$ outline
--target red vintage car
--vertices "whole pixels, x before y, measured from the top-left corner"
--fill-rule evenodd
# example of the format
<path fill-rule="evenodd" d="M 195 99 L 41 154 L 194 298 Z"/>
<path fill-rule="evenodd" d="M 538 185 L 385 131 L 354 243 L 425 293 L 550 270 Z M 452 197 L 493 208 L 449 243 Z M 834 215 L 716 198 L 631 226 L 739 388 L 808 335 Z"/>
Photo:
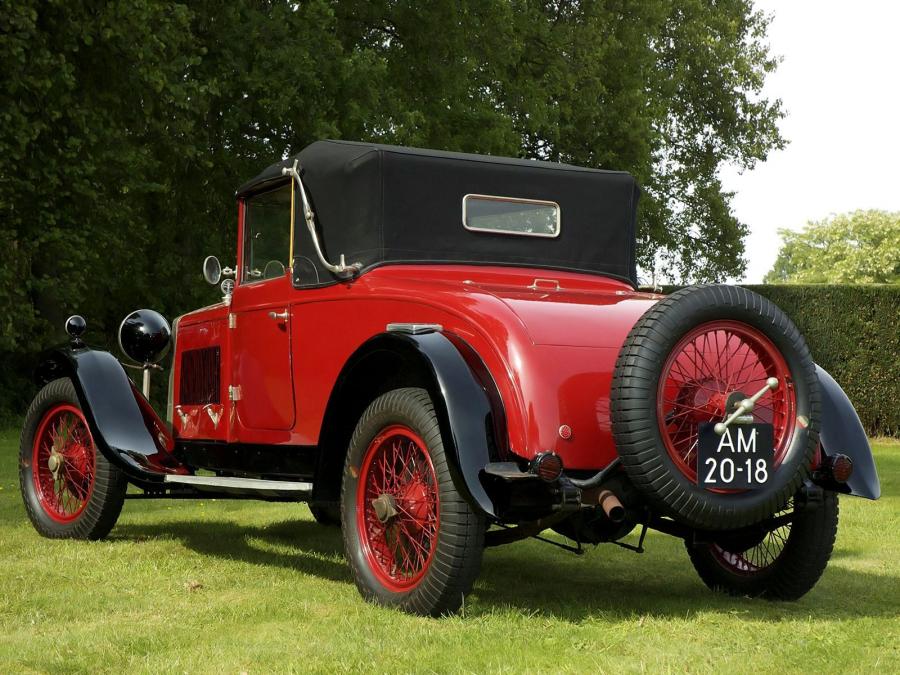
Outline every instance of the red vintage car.
<path fill-rule="evenodd" d="M 144 370 L 144 391 L 135 386 L 116 357 L 83 344 L 84 319 L 68 320 L 69 343 L 48 353 L 36 375 L 41 389 L 27 413 L 21 440 L 21 487 L 28 515 L 41 535 L 101 539 L 113 528 L 126 497 L 251 498 L 307 502 L 317 521 L 342 527 L 347 560 L 364 598 L 429 616 L 456 611 L 478 575 L 484 549 L 554 530 L 567 539 L 546 540 L 578 552 L 584 544 L 612 543 L 641 552 L 648 527 L 684 539 L 690 559 L 708 587 L 736 594 L 795 600 L 811 589 L 824 571 L 836 537 L 839 493 L 878 499 L 880 488 L 869 444 L 851 403 L 833 379 L 814 363 L 798 328 L 773 303 L 741 287 L 717 285 L 686 288 L 666 297 L 636 290 L 635 221 L 639 191 L 631 175 L 559 164 L 337 141 L 321 141 L 270 167 L 238 190 L 237 263 L 224 269 L 212 256 L 203 265 L 208 282 L 221 283 L 222 301 L 168 322 L 155 312 L 140 309 L 124 319 L 118 339 L 125 354 Z M 174 342 L 166 422 L 146 401 L 148 376 Z M 638 544 L 621 541 L 637 528 Z"/>

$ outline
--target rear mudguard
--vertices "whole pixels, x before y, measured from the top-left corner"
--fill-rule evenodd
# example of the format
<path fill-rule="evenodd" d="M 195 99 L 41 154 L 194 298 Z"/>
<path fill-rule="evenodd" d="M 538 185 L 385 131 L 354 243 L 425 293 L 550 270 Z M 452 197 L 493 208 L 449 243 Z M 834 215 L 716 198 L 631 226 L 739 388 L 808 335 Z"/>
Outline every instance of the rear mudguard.
<path fill-rule="evenodd" d="M 36 374 L 37 384 L 41 386 L 54 379 L 68 377 L 72 381 L 96 446 L 110 462 L 121 469 L 133 481 L 154 483 L 161 482 L 166 474 L 183 474 L 188 472 L 169 451 L 175 446 L 171 432 L 127 376 L 122 366 L 114 356 L 107 352 L 95 350 L 82 346 L 63 346 L 44 354 Z"/>
<path fill-rule="evenodd" d="M 481 482 L 480 475 L 485 466 L 494 460 L 498 449 L 505 447 L 505 414 L 491 376 L 474 350 L 458 336 L 434 330 L 420 333 L 390 332 L 371 337 L 348 362 L 344 370 L 351 372 L 356 364 L 368 355 L 382 351 L 406 354 L 421 365 L 426 375 L 426 383 L 438 420 L 452 478 L 456 488 L 475 510 L 490 518 L 496 518 L 495 506 Z"/>
<path fill-rule="evenodd" d="M 853 470 L 850 478 L 846 484 L 849 494 L 875 500 L 880 497 L 880 484 L 872 452 L 866 435 L 857 413 L 846 394 L 833 378 L 822 368 L 817 365 L 816 368 L 822 394 L 822 421 L 820 433 L 820 442 L 825 455 L 830 456 L 841 453 L 848 456 L 853 461 Z"/>

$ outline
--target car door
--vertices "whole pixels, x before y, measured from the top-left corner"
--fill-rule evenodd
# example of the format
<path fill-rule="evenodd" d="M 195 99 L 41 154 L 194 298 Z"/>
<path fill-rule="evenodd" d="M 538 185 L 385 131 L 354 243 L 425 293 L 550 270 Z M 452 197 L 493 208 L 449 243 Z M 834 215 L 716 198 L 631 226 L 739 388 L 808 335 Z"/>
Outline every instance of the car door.
<path fill-rule="evenodd" d="M 295 416 L 291 347 L 291 313 L 290 300 L 292 288 L 288 266 L 291 236 L 291 185 L 287 184 L 247 198 L 243 205 L 241 224 L 241 260 L 237 274 L 238 278 L 232 299 L 230 323 L 232 335 L 232 384 L 231 397 L 234 402 L 236 432 L 239 440 L 251 440 L 241 430 L 285 430 L 293 428 Z"/>

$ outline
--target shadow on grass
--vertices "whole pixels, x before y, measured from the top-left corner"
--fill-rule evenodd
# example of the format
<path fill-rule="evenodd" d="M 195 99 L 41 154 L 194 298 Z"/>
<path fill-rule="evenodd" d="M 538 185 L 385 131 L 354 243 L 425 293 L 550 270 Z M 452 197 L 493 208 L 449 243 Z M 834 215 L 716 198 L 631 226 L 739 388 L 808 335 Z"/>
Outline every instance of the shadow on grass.
<path fill-rule="evenodd" d="M 352 583 L 349 569 L 342 559 L 343 547 L 339 528 L 321 526 L 311 521 L 298 520 L 284 521 L 262 526 L 243 526 L 228 522 L 205 521 L 201 522 L 174 521 L 155 524 L 130 524 L 118 526 L 108 539 L 115 540 L 142 541 L 148 539 L 175 539 L 191 550 L 200 554 L 271 567 L 280 567 L 334 581 Z"/>
<path fill-rule="evenodd" d="M 524 564 L 522 559 L 502 552 L 485 566 L 479 596 L 482 602 L 512 607 L 528 612 L 537 612 L 577 621 L 593 616 L 632 619 L 638 616 L 690 619 L 699 614 L 724 613 L 738 615 L 748 621 L 782 621 L 816 619 L 840 620 L 864 617 L 895 617 L 900 601 L 900 580 L 830 565 L 817 586 L 798 602 L 775 602 L 761 599 L 737 598 L 709 591 L 696 575 L 686 553 L 654 553 L 649 549 L 648 553 L 632 559 L 617 559 L 612 565 L 607 560 L 602 570 L 586 568 L 566 577 L 573 568 L 571 563 L 560 565 L 557 571 L 552 564 Z M 590 567 L 592 560 L 576 562 Z M 557 579 L 548 584 L 548 577 Z"/>
<path fill-rule="evenodd" d="M 709 592 L 695 576 L 685 552 L 672 552 L 670 546 L 636 557 L 608 546 L 601 549 L 610 555 L 601 557 L 595 554 L 584 560 L 546 548 L 546 553 L 534 551 L 534 544 L 522 544 L 487 550 L 475 591 L 477 601 L 470 606 L 469 616 L 488 613 L 497 609 L 519 611 L 528 616 L 541 615 L 578 622 L 591 617 L 631 619 L 638 615 L 687 619 L 709 611 L 737 614 L 749 621 L 770 621 L 895 616 L 900 602 L 899 580 L 831 565 L 821 583 L 799 602 L 776 602 L 730 597 Z M 303 520 L 289 520 L 265 526 L 242 526 L 229 522 L 172 522 L 122 525 L 114 531 L 113 539 L 137 541 L 148 539 L 175 539 L 199 554 L 272 567 L 280 567 L 342 583 L 353 583 L 344 560 L 340 530 Z"/>

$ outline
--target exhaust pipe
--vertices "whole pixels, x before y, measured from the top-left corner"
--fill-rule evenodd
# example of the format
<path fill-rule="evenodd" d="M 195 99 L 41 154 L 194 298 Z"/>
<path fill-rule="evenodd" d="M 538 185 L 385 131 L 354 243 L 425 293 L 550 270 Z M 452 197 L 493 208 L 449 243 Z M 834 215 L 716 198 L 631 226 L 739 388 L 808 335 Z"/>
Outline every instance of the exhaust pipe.
<path fill-rule="evenodd" d="M 597 502 L 608 518 L 614 523 L 618 524 L 624 521 L 626 514 L 625 508 L 615 494 L 611 490 L 605 489 L 598 494 Z"/>

